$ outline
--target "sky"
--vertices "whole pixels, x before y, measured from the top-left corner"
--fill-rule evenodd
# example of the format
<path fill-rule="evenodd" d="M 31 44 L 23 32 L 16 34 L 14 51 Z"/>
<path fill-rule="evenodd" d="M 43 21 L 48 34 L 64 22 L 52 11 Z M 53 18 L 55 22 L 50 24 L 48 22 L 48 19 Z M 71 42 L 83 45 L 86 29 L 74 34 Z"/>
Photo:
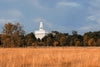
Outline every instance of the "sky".
<path fill-rule="evenodd" d="M 44 25 L 44 29 L 50 32 L 51 31 L 58 31 L 63 33 L 67 33 L 71 34 L 71 33 L 73 30 L 78 31 L 79 34 L 84 34 L 85 32 L 94 31 L 99 31 L 100 29 L 100 0 L 0 0 L 0 31 L 2 31 L 2 27 L 7 23 L 10 22 L 14 24 L 18 22 L 20 23 L 24 30 L 25 30 L 26 34 L 31 32 L 35 32 L 34 31 L 39 29 L 39 25 L 42 18 Z"/>

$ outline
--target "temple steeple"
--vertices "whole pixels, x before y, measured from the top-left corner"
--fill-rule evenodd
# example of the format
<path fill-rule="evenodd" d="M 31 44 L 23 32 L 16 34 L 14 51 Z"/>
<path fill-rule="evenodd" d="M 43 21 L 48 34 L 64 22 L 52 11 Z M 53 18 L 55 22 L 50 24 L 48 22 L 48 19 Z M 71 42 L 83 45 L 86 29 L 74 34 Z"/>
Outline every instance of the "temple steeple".
<path fill-rule="evenodd" d="M 39 30 L 43 30 L 43 23 L 41 19 L 40 26 Z"/>
<path fill-rule="evenodd" d="M 38 40 L 38 38 L 41 39 L 49 33 L 43 29 L 43 21 L 41 19 L 40 24 L 39 30 L 36 30 L 35 32 L 35 36 Z"/>

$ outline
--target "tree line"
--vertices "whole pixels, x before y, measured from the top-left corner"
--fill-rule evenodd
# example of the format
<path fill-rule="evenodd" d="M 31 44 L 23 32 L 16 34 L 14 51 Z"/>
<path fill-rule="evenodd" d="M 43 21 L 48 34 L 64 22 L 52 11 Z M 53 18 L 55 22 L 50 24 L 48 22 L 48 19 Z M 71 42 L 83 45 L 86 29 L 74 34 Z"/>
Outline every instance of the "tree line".
<path fill-rule="evenodd" d="M 44 46 L 55 46 L 53 47 L 58 46 L 100 46 L 100 31 L 92 32 L 88 32 L 83 34 L 85 35 L 80 35 L 76 32 L 78 31 L 72 31 L 72 35 L 71 35 L 67 33 L 63 33 L 56 31 L 52 31 L 46 36 L 41 40 L 40 39 L 36 39 L 36 38 L 33 32 L 29 33 L 30 34 L 25 35 L 25 32 L 22 27 L 19 23 L 14 24 L 10 23 L 7 24 L 6 23 L 2 29 L 3 29 L 3 30 L 0 35 L 0 47 L 8 48 L 10 47 L 14 48 L 12 47 L 29 47 Z"/>

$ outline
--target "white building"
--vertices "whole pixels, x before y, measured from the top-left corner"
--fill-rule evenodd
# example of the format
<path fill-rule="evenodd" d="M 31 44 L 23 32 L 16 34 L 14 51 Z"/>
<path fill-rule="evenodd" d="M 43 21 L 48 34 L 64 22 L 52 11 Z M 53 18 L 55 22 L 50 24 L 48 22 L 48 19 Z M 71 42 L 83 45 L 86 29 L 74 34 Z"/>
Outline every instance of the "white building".
<path fill-rule="evenodd" d="M 41 20 L 39 30 L 35 31 L 35 36 L 38 40 L 38 38 L 41 39 L 49 33 L 43 29 L 43 22 Z"/>

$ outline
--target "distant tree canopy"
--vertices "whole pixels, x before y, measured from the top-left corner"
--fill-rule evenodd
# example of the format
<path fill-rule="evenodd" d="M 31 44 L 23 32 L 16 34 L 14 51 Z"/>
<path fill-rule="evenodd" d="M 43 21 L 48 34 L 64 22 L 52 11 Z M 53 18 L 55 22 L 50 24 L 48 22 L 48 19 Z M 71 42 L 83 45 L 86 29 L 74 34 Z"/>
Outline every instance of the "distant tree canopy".
<path fill-rule="evenodd" d="M 6 48 L 13 47 L 11 48 L 16 47 L 32 47 L 36 46 L 34 47 L 39 46 L 56 46 L 54 47 L 59 46 L 100 46 L 100 31 L 90 32 L 84 33 L 84 35 L 79 35 L 77 31 L 72 31 L 72 35 L 71 35 L 67 33 L 63 33 L 56 31 L 52 31 L 46 36 L 41 40 L 40 39 L 36 39 L 35 35 L 32 32 L 25 35 L 24 36 L 25 32 L 22 27 L 19 23 L 15 24 L 9 23 L 7 24 L 5 24 L 3 28 L 2 34 L 0 34 L 0 47 L 4 47 Z"/>
<path fill-rule="evenodd" d="M 3 28 L 3 29 L 2 33 L 8 35 L 24 35 L 25 33 L 26 32 L 22 29 L 22 25 L 21 27 L 19 23 L 15 24 L 9 23 L 7 25 L 6 23 L 4 27 Z"/>
<path fill-rule="evenodd" d="M 24 43 L 24 36 L 25 32 L 22 28 L 22 25 L 21 27 L 19 23 L 15 24 L 9 23 L 7 24 L 5 24 L 4 28 L 3 26 L 3 30 L 1 36 L 1 43 L 3 47 L 18 47 L 24 45 L 25 41 Z"/>
<path fill-rule="evenodd" d="M 34 33 L 30 33 L 26 35 L 25 38 L 26 44 L 29 46 L 31 46 L 34 41 L 35 43 L 36 39 Z"/>

